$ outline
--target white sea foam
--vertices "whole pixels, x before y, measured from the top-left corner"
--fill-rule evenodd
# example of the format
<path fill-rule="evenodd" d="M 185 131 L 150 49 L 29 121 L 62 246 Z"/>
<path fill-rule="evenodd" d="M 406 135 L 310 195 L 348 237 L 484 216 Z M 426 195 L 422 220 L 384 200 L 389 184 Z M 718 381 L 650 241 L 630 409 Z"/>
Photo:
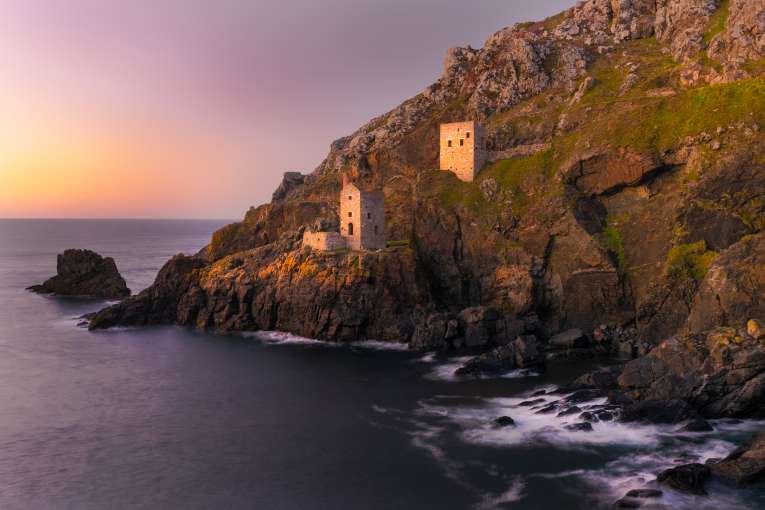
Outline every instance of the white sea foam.
<path fill-rule="evenodd" d="M 266 344 L 281 345 L 286 345 L 290 344 L 301 345 L 328 346 L 335 346 L 340 344 L 334 344 L 283 332 L 275 331 L 258 331 L 254 332 L 244 332 L 240 335 L 246 338 L 254 338 Z"/>
<path fill-rule="evenodd" d="M 425 375 L 426 379 L 451 382 L 459 381 L 466 379 L 455 374 L 455 371 L 469 361 L 474 356 L 467 356 L 453 357 L 442 360 L 437 359 L 434 354 L 428 354 L 417 360 L 426 363 L 437 363 L 429 373 Z M 501 378 L 514 379 L 530 377 L 537 377 L 541 375 L 539 372 L 529 369 L 514 369 L 495 375 L 483 375 L 479 378 L 486 379 L 494 379 Z"/>
<path fill-rule="evenodd" d="M 372 340 L 364 340 L 350 343 L 351 347 L 373 350 L 403 351 L 408 351 L 409 347 L 407 343 L 387 342 Z"/>
<path fill-rule="evenodd" d="M 480 510 L 492 510 L 496 508 L 500 508 L 509 503 L 520 501 L 523 497 L 523 492 L 526 486 L 525 481 L 520 477 L 516 477 L 512 481 L 508 489 L 498 496 L 490 495 L 485 495 L 482 501 L 475 507 Z"/>
<path fill-rule="evenodd" d="M 467 443 L 496 447 L 515 447 L 532 443 L 543 443 L 563 449 L 593 449 L 615 446 L 632 448 L 632 452 L 593 470 L 582 469 L 556 473 L 537 473 L 526 477 L 559 478 L 570 477 L 580 479 L 593 488 L 590 492 L 593 504 L 610 506 L 630 490 L 657 486 L 656 477 L 659 472 L 680 463 L 705 462 L 710 459 L 726 457 L 736 447 L 730 437 L 765 428 L 763 421 L 732 422 L 727 420 L 712 421 L 716 431 L 707 433 L 678 433 L 678 425 L 625 424 L 615 421 L 592 422 L 593 431 L 572 431 L 565 427 L 580 422 L 579 412 L 559 417 L 557 413 L 536 414 L 540 409 L 557 401 L 560 405 L 570 394 L 549 394 L 553 388 L 548 386 L 546 394 L 536 396 L 532 393 L 522 397 L 506 398 L 475 399 L 468 405 L 455 406 L 443 398 L 435 398 L 419 402 L 418 415 L 436 420 L 445 427 L 456 426 L 460 438 Z M 663 496 L 655 502 L 665 507 L 694 510 L 712 510 L 755 509 L 756 503 L 747 502 L 747 495 L 712 482 L 708 486 L 710 497 L 701 497 L 678 493 L 662 486 Z M 582 402 L 562 405 L 561 409 L 575 404 L 583 412 L 606 404 L 606 398 L 595 398 Z M 502 496 L 485 496 L 480 508 L 491 508 L 503 504 Z M 504 415 L 512 417 L 516 425 L 512 427 L 496 427 L 492 420 Z M 439 439 L 431 434 L 418 437 L 423 447 Z M 508 491 L 507 497 L 521 497 L 523 487 L 514 491 Z"/>

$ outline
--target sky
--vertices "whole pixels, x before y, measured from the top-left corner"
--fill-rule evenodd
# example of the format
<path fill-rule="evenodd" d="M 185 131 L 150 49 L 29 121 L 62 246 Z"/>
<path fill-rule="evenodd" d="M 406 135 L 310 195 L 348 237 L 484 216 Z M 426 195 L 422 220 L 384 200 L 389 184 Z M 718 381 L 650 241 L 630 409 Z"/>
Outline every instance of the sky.
<path fill-rule="evenodd" d="M 0 217 L 45 218 L 240 218 L 249 206 L 267 203 L 285 171 L 311 172 L 328 153 L 330 143 L 413 96 L 439 77 L 447 48 L 457 46 L 480 47 L 491 34 L 516 22 L 542 19 L 574 4 L 570 0 L 331 0 L 0 0 Z"/>

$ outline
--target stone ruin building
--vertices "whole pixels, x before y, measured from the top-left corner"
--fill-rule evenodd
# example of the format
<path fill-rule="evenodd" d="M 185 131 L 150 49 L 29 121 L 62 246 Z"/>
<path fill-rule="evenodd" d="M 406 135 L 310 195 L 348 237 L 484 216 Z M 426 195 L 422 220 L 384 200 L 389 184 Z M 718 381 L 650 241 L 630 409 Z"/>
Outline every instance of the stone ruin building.
<path fill-rule="evenodd" d="M 440 149 L 439 153 L 440 165 L 440 170 L 451 171 L 461 180 L 467 182 L 472 182 L 487 161 L 486 152 L 484 148 L 484 134 L 482 126 L 478 122 L 472 121 L 440 124 Z"/>
<path fill-rule="evenodd" d="M 386 248 L 384 193 L 379 190 L 369 191 L 361 189 L 353 183 L 344 175 L 342 188 L 340 194 L 340 232 L 313 232 L 306 230 L 303 236 L 303 246 L 307 246 L 320 251 L 331 251 L 346 248 L 354 250 L 377 250 Z"/>

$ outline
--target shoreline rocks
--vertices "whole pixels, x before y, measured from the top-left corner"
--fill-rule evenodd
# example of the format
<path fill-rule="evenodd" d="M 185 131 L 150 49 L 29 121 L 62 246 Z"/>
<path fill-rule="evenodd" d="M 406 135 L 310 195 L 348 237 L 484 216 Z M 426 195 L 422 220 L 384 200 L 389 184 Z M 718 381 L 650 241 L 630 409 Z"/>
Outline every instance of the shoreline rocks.
<path fill-rule="evenodd" d="M 113 258 L 109 257 L 103 257 L 94 251 L 83 249 L 68 249 L 57 256 L 57 274 L 47 280 L 43 284 L 31 286 L 26 289 L 35 293 L 65 296 L 110 299 L 120 299 L 130 296 L 131 292 L 124 279 L 120 274 Z"/>

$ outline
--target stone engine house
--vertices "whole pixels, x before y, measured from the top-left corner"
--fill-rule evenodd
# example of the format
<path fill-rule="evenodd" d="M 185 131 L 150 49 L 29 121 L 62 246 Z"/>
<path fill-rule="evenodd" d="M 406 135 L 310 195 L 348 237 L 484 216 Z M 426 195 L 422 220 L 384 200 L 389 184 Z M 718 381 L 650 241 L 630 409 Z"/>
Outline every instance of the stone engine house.
<path fill-rule="evenodd" d="M 343 184 L 340 195 L 340 232 L 314 232 L 306 230 L 303 235 L 303 245 L 321 251 L 331 251 L 339 249 L 348 248 L 355 250 L 377 250 L 386 248 L 387 239 L 385 231 L 385 212 L 384 195 L 382 191 L 368 191 L 362 190 L 343 176 Z"/>
<path fill-rule="evenodd" d="M 340 235 L 345 238 L 349 248 L 356 250 L 377 250 L 386 248 L 384 194 L 380 191 L 363 191 L 353 184 L 344 175 L 340 201 Z"/>
<path fill-rule="evenodd" d="M 478 122 L 472 121 L 440 124 L 440 149 L 439 153 L 440 165 L 440 170 L 451 171 L 460 179 L 471 183 L 482 168 L 486 161 L 486 152 L 484 148 L 484 134 L 482 126 Z"/>

